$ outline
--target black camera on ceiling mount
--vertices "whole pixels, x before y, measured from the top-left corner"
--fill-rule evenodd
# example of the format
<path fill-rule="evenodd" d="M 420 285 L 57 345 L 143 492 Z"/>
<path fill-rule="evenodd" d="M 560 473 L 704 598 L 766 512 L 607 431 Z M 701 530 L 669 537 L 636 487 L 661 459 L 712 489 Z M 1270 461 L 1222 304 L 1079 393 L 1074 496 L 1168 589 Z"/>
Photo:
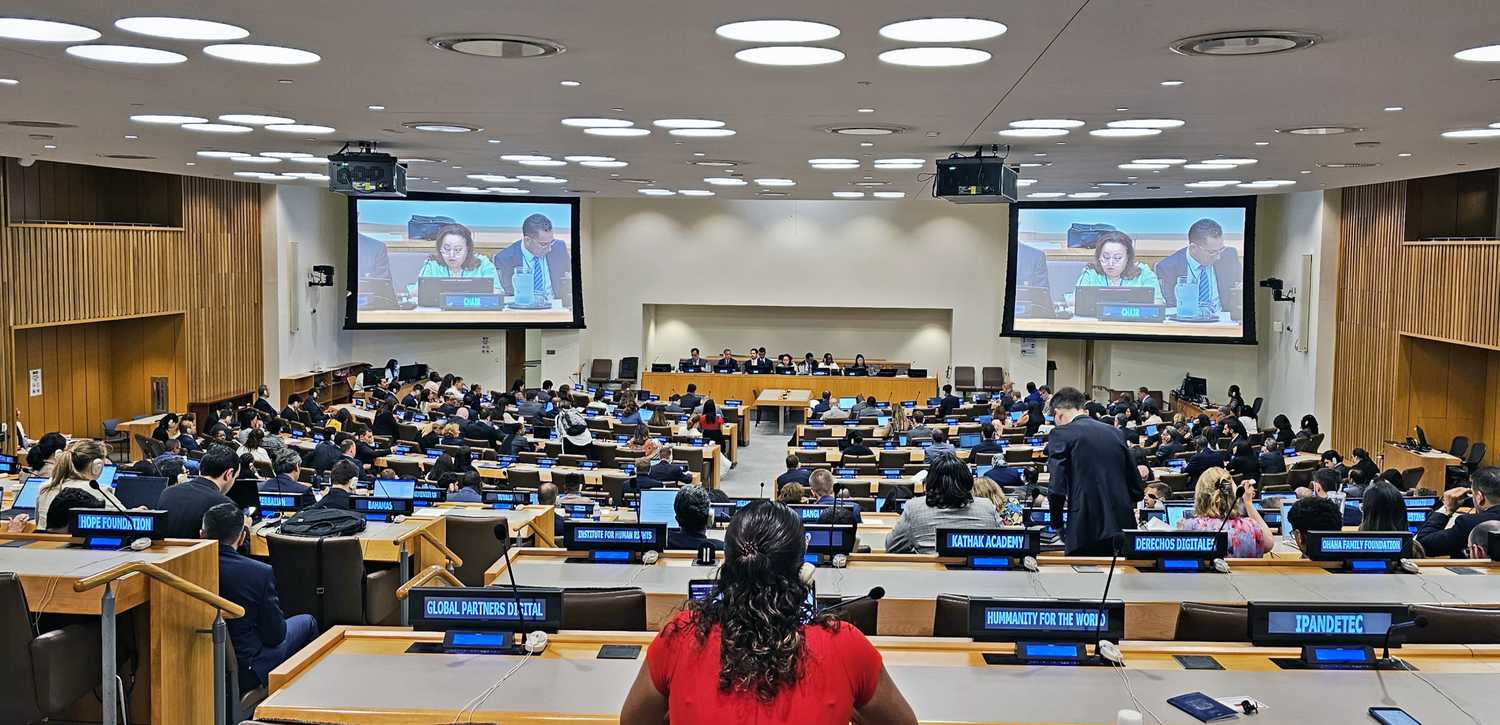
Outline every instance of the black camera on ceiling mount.
<path fill-rule="evenodd" d="M 1295 289 L 1291 292 L 1284 292 L 1284 283 L 1281 279 L 1272 277 L 1260 281 L 1257 286 L 1272 290 L 1273 300 L 1280 302 L 1295 302 Z"/>

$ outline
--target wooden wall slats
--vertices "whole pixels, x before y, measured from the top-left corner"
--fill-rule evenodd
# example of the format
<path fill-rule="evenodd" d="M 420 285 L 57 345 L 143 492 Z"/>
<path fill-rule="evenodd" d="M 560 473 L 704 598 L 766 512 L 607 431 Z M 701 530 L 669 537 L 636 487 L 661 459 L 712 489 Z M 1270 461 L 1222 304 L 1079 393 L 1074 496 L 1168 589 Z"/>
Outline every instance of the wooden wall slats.
<path fill-rule="evenodd" d="M 92 167 L 40 163 L 25 169 L 5 158 L 0 181 L 0 271 L 4 329 L 0 358 L 10 382 L 0 386 L 0 418 L 9 421 L 18 406 L 29 434 L 61 429 L 94 436 L 99 420 L 145 412 L 149 403 L 151 374 L 170 377 L 173 409 L 248 392 L 263 382 L 262 364 L 260 191 L 258 185 L 218 180 L 167 176 Z M 181 331 L 173 336 L 158 329 L 140 342 L 167 348 L 168 362 L 136 365 L 122 349 L 116 324 L 81 324 L 147 317 L 154 326 L 171 319 Z M 78 221 L 125 219 L 169 227 L 92 224 L 40 225 L 24 221 L 59 218 Z M 44 401 L 27 401 L 27 370 L 44 365 Z M 127 390 L 117 396 L 113 389 L 127 385 L 113 368 L 117 364 L 136 373 Z M 69 381 L 79 389 L 65 397 L 58 391 Z"/>
<path fill-rule="evenodd" d="M 1500 242 L 1487 243 L 1446 244 L 1428 243 L 1402 245 L 1401 265 L 1406 271 L 1402 286 L 1405 299 L 1399 310 L 1399 330 L 1403 333 L 1500 350 Z"/>

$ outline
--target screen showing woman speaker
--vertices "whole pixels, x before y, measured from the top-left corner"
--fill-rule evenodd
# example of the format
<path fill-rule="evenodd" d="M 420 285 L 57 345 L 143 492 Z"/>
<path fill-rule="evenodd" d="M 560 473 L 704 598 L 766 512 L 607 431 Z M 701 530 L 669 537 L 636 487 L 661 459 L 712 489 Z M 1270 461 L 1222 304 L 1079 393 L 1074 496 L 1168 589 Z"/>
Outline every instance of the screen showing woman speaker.
<path fill-rule="evenodd" d="M 578 237 L 578 200 L 558 198 L 515 200 L 459 195 L 413 194 L 403 199 L 350 198 L 349 291 L 346 328 L 462 327 L 579 327 L 583 326 Z"/>
<path fill-rule="evenodd" d="M 1135 201 L 1084 205 L 1053 203 L 1012 205 L 1004 332 L 1008 335 L 1050 337 L 1142 339 L 1253 344 L 1254 340 L 1252 264 L 1253 256 L 1254 197 L 1213 199 Z"/>

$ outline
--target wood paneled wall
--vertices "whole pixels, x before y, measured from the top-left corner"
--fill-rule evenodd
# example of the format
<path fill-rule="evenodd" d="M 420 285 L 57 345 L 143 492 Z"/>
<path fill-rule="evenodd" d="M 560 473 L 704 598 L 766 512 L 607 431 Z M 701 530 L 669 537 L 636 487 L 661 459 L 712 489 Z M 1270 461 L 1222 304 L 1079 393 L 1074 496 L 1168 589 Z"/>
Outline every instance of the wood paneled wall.
<path fill-rule="evenodd" d="M 183 333 L 175 343 L 185 361 L 185 379 L 171 385 L 185 394 L 184 404 L 211 401 L 245 393 L 262 382 L 262 364 L 260 195 L 258 185 L 181 176 L 156 184 L 161 188 L 176 188 L 180 228 L 74 224 L 44 225 L 12 223 L 11 209 L 18 195 L 0 188 L 0 208 L 5 214 L 0 230 L 0 283 L 6 291 L 0 300 L 5 326 L 0 357 L 12 371 L 21 367 L 15 349 L 19 329 L 165 315 L 181 315 Z M 134 190 L 98 183 L 68 183 L 37 190 L 36 195 L 116 193 L 129 196 Z M 18 404 L 15 385 L 0 385 L 0 408 L 8 421 Z M 9 158 L 0 177 L 1 188 L 22 177 L 22 168 Z M 22 420 L 33 435 L 53 428 L 51 419 Z M 115 170 L 76 167 L 83 178 L 92 173 L 115 179 Z M 87 202 L 58 202 L 53 209 L 88 209 Z M 105 378 L 122 383 L 120 376 L 106 374 Z"/>
<path fill-rule="evenodd" d="M 1396 308 L 1402 299 L 1401 282 L 1409 277 L 1398 268 L 1405 227 L 1405 181 L 1343 189 L 1342 197 L 1333 404 L 1333 417 L 1330 439 L 1324 443 L 1345 452 L 1354 447 L 1377 451 L 1382 441 L 1391 437 L 1397 358 Z"/>
<path fill-rule="evenodd" d="M 1500 241 L 1421 242 L 1403 240 L 1407 230 L 1406 181 L 1344 189 L 1342 206 L 1334 388 L 1334 417 L 1330 444 L 1345 451 L 1357 445 L 1375 452 L 1386 439 L 1403 439 L 1420 422 L 1434 445 L 1446 446 L 1454 435 L 1467 435 L 1490 445 L 1487 462 L 1495 464 L 1500 440 L 1500 364 L 1500 318 Z"/>
<path fill-rule="evenodd" d="M 182 226 L 181 177 L 140 171 L 39 161 L 29 167 L 13 166 L 7 186 L 11 223 L 127 224 L 173 227 Z"/>

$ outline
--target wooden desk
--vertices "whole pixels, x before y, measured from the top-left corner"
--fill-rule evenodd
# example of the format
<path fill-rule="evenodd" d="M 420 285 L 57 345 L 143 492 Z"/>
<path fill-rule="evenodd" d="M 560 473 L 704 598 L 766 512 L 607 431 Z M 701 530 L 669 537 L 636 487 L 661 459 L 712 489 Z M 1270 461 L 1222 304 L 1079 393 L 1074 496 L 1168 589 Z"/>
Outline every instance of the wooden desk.
<path fill-rule="evenodd" d="M 1212 420 L 1217 421 L 1220 417 L 1219 406 L 1211 403 L 1202 405 L 1181 397 L 1173 393 L 1171 399 L 1172 412 L 1194 420 L 1200 415 L 1206 415 Z"/>
<path fill-rule="evenodd" d="M 1126 602 L 1126 638 L 1140 640 L 1169 640 L 1175 637 L 1177 612 L 1182 602 L 1242 604 L 1247 601 L 1355 601 L 1375 603 L 1500 604 L 1500 563 L 1423 559 L 1422 575 L 1331 573 L 1332 563 L 1270 559 L 1229 559 L 1233 574 L 1173 574 L 1144 570 L 1125 560 L 1118 564 L 1109 595 Z M 819 596 L 860 596 L 877 584 L 888 591 L 879 604 L 878 631 L 883 635 L 930 636 L 937 595 L 945 593 L 989 597 L 1097 598 L 1103 589 L 1109 557 L 1043 556 L 1041 572 L 973 571 L 946 568 L 960 562 L 925 554 L 852 554 L 847 569 L 819 568 L 816 573 Z M 704 578 L 705 568 L 693 565 L 695 552 L 666 551 L 655 566 L 563 562 L 574 554 L 558 549 L 519 549 L 513 556 L 516 580 L 533 585 L 586 587 L 639 586 L 647 593 L 648 624 L 655 630 L 686 600 L 689 579 Z M 1444 567 L 1458 565 L 1482 567 L 1490 576 L 1461 576 Z M 485 572 L 486 583 L 507 578 L 503 559 Z M 1073 565 L 1098 566 L 1097 572 L 1077 572 Z"/>
<path fill-rule="evenodd" d="M 144 452 L 137 443 L 135 436 L 139 435 L 145 438 L 150 438 L 159 421 L 166 414 L 157 414 L 120 422 L 116 427 L 117 432 L 127 434 L 129 438 L 128 450 L 131 460 L 141 460 L 144 456 Z"/>
<path fill-rule="evenodd" d="M 1400 655 L 1420 672 L 1309 672 L 1280 669 L 1270 658 L 1300 656 L 1298 648 L 1256 648 L 1241 644 L 1122 642 L 1124 665 L 1120 668 L 987 665 L 984 652 L 1012 653 L 1011 645 L 956 639 L 872 637 L 890 675 L 923 723 L 1114 723 L 1116 710 L 1137 704 L 1158 717 L 1146 720 L 1180 725 L 1193 721 L 1166 703 L 1168 697 L 1199 690 L 1217 696 L 1247 694 L 1262 700 L 1268 707 L 1248 721 L 1262 725 L 1368 723 L 1367 706 L 1395 702 L 1423 723 L 1446 724 L 1472 721 L 1466 712 L 1491 724 L 1500 708 L 1500 691 L 1484 686 L 1500 669 L 1500 647 L 1426 645 L 1401 648 Z M 532 657 L 407 653 L 413 643 L 441 644 L 443 634 L 400 629 L 335 627 L 270 674 L 270 696 L 256 709 L 257 718 L 278 721 L 362 725 L 473 722 L 538 725 L 560 722 L 614 722 L 655 634 L 565 631 L 551 635 L 546 652 Z M 1225 669 L 1220 671 L 1184 670 L 1173 655 L 1212 655 Z M 643 654 L 635 659 L 597 659 L 604 644 L 637 645 Z M 388 681 L 401 687 L 370 687 Z"/>
<path fill-rule="evenodd" d="M 829 376 L 690 373 L 667 372 L 663 373 L 643 372 L 640 387 L 661 396 L 664 401 L 670 394 L 682 394 L 689 383 L 696 384 L 699 394 L 711 397 L 717 402 L 727 399 L 742 400 L 747 404 L 759 397 L 761 391 L 768 389 L 807 389 L 815 391 L 815 398 L 824 390 L 829 391 L 833 397 L 868 396 L 893 403 L 914 399 L 921 404 L 938 393 L 937 377 L 917 378 L 901 377 Z"/>
<path fill-rule="evenodd" d="M 778 412 L 778 434 L 784 434 L 786 414 L 787 408 L 807 410 L 811 396 L 811 391 L 806 389 L 788 389 L 772 388 L 762 390 L 755 399 L 751 407 L 751 411 L 764 407 L 776 408 Z"/>
<path fill-rule="evenodd" d="M 538 470 L 542 481 L 552 482 L 552 472 L 575 473 L 583 474 L 585 484 L 600 485 L 605 472 L 624 473 L 618 469 L 605 468 L 585 469 L 579 467 L 556 465 L 549 469 L 539 467 L 534 464 L 516 463 L 510 467 L 520 470 Z M 497 462 L 480 460 L 473 463 L 481 478 L 507 480 L 506 468 L 501 468 Z M 410 462 L 429 467 L 434 463 L 435 459 L 411 455 L 390 455 L 376 460 L 375 465 L 385 467 L 388 461 L 399 461 Z M 702 483 L 702 476 L 697 472 L 690 472 L 694 484 Z M 717 489 L 719 483 L 717 475 L 710 478 L 708 485 Z M 713 470 L 717 474 L 719 466 L 713 466 Z M 704 446 L 706 450 L 717 446 Z"/>
<path fill-rule="evenodd" d="M 319 390 L 321 403 L 326 406 L 350 401 L 352 397 L 352 389 L 347 380 L 349 375 L 360 374 L 371 366 L 365 362 L 348 362 L 331 365 L 323 369 L 283 375 L 279 380 L 280 385 L 281 405 L 284 406 L 292 394 L 305 396 L 310 390 Z"/>
<path fill-rule="evenodd" d="M 213 718 L 213 642 L 207 633 L 214 619 L 214 609 L 165 584 L 139 573 L 115 581 L 116 610 L 120 615 L 133 611 L 133 617 L 120 617 L 121 632 L 129 623 L 134 626 L 137 655 L 141 658 L 139 674 L 129 704 L 131 722 L 172 723 L 210 723 Z M 18 573 L 32 613 L 100 616 L 103 587 L 77 594 L 72 584 L 125 562 L 138 561 L 154 564 L 213 592 L 218 592 L 218 547 L 216 542 L 189 540 L 165 540 L 142 552 L 89 550 L 69 547 L 65 541 L 47 540 L 47 535 L 32 535 L 41 538 L 21 547 L 0 547 L 0 570 Z M 0 533 L 0 543 L 28 537 Z"/>
<path fill-rule="evenodd" d="M 1382 453 L 1382 461 L 1385 467 L 1403 470 L 1410 468 L 1422 468 L 1424 472 L 1420 483 L 1421 487 L 1441 492 L 1447 489 L 1447 466 L 1463 464 L 1460 459 L 1446 452 L 1434 449 L 1426 452 L 1418 452 L 1393 443 L 1386 443 Z"/>
<path fill-rule="evenodd" d="M 360 542 L 364 560 L 368 562 L 389 563 L 398 563 L 401 546 L 397 540 L 415 529 L 424 528 L 440 541 L 446 543 L 446 522 L 442 517 L 427 518 L 409 517 L 403 522 L 369 522 L 365 531 L 356 535 Z M 431 564 L 443 564 L 446 560 L 436 548 L 419 536 L 406 540 L 406 547 L 411 557 L 411 571 L 414 573 Z M 266 558 L 269 554 L 264 532 L 275 530 L 262 522 L 252 528 L 250 539 L 251 555 Z"/>

